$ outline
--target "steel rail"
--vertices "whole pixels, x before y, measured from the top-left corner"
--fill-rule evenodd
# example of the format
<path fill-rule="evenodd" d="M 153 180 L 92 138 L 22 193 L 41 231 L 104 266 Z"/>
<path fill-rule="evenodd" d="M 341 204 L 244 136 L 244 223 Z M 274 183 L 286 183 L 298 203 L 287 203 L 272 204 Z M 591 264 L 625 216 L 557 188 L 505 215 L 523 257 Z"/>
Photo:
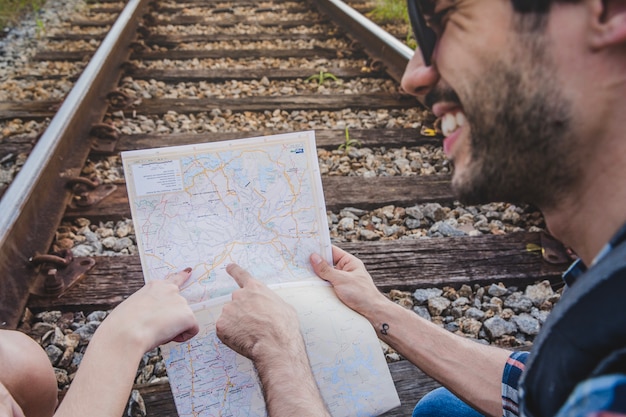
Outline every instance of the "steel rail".
<path fill-rule="evenodd" d="M 311 2 L 317 6 L 319 10 L 333 20 L 340 28 L 344 29 L 348 36 L 359 42 L 369 55 L 385 65 L 385 71 L 395 80 L 399 83 L 406 66 L 413 55 L 414 51 L 406 45 L 394 37 L 357 11 L 340 0 L 315 0 Z"/>
<path fill-rule="evenodd" d="M 37 276 L 36 271 L 30 260 L 34 255 L 47 253 L 71 195 L 66 178 L 79 175 L 90 151 L 89 134 L 92 124 L 101 120 L 107 109 L 106 94 L 116 86 L 121 72 L 121 64 L 128 59 L 130 52 L 129 44 L 135 36 L 138 24 L 148 4 L 148 0 L 130 0 L 111 29 L 32 151 L 24 165 L 0 201 L 0 328 L 15 328 L 26 304 L 30 290 Z"/>

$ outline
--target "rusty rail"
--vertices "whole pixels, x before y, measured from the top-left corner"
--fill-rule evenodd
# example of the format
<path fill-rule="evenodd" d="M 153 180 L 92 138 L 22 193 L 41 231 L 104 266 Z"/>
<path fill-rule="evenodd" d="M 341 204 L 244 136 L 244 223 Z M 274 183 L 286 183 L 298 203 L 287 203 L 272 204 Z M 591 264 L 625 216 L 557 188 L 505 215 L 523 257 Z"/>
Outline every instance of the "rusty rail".
<path fill-rule="evenodd" d="M 37 255 L 47 253 L 72 192 L 68 187 L 68 178 L 78 176 L 90 151 L 89 132 L 93 124 L 101 120 L 107 109 L 106 94 L 116 86 L 121 72 L 121 65 L 130 55 L 129 45 L 135 34 L 140 19 L 149 0 L 130 0 L 127 5 L 80 77 L 33 150 L 24 166 L 0 201 L 0 269 L 0 328 L 15 328 L 37 277 L 37 268 L 30 260 Z"/>
<path fill-rule="evenodd" d="M 316 0 L 312 3 L 318 7 L 319 11 L 325 14 L 341 28 L 345 30 L 349 37 L 358 42 L 367 52 L 371 57 L 384 64 L 386 72 L 399 83 L 408 62 L 413 55 L 413 50 L 348 5 L 339 0 Z"/>

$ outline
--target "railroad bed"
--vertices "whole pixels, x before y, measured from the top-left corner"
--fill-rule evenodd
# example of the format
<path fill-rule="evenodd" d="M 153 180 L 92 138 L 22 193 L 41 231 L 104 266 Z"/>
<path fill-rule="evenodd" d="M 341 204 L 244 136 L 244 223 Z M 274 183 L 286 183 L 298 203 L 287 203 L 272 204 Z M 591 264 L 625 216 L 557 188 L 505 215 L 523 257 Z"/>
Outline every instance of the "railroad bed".
<path fill-rule="evenodd" d="M 442 155 L 440 138 L 422 134 L 433 130 L 433 117 L 413 98 L 403 94 L 398 85 L 403 61 L 372 42 L 364 42 L 359 27 L 338 18 L 335 10 L 319 2 L 275 0 L 261 3 L 244 0 L 226 2 L 191 0 L 184 2 L 155 1 L 138 9 L 128 20 L 141 19 L 117 53 L 115 70 L 92 78 L 101 88 L 87 94 L 91 100 L 77 122 L 66 129 L 73 138 L 51 162 L 42 162 L 42 177 L 30 182 L 37 184 L 2 237 L 1 320 L 3 327 L 17 327 L 42 340 L 44 328 L 72 329 L 69 322 L 96 323 L 112 308 L 144 284 L 118 152 L 126 150 L 208 142 L 302 130 L 315 130 L 332 242 L 363 259 L 380 290 L 420 315 L 428 304 L 414 291 L 439 287 L 452 302 L 465 297 L 469 302 L 437 312 L 431 306 L 427 315 L 450 330 L 491 343 L 525 350 L 532 342 L 532 332 L 516 328 L 497 337 L 492 330 L 479 332 L 485 320 L 495 315 L 513 323 L 510 313 L 525 315 L 505 298 L 524 291 L 529 284 L 547 280 L 556 288 L 569 259 L 562 247 L 543 232 L 542 216 L 531 207 L 517 207 L 503 202 L 469 208 L 456 202 L 450 188 L 451 168 Z M 89 61 L 124 12 L 124 2 L 76 3 L 79 11 L 57 28 L 48 28 L 35 55 L 1 83 L 0 102 L 0 160 L 5 170 L 2 198 L 14 198 L 22 176 L 13 177 L 23 163 L 28 176 L 26 158 L 37 153 L 39 137 L 44 141 L 70 88 L 81 80 Z M 141 377 L 146 366 L 159 367 L 158 351 L 150 354 L 138 373 L 133 414 L 176 415 L 169 384 L 157 374 Z M 385 351 L 403 406 L 384 415 L 409 415 L 414 403 L 437 384 L 391 350 Z M 62 254 L 73 251 L 72 267 L 85 277 L 58 296 L 45 293 L 46 270 L 50 268 L 48 257 L 36 264 L 30 260 L 37 254 Z M 64 376 L 70 381 L 73 363 L 87 344 L 88 336 L 68 354 L 67 346 L 57 346 L 68 365 Z M 470 307 L 486 306 L 487 315 L 476 318 L 470 331 L 458 322 Z M 544 317 L 558 294 L 535 303 L 533 315 Z M 385 25 L 395 38 L 406 39 L 408 27 Z M 354 1 L 351 6 L 365 14 L 373 4 Z M 67 177 L 83 177 L 68 186 Z M 60 368 L 63 357 L 50 358 Z M 97 178 L 96 188 L 87 185 Z"/>

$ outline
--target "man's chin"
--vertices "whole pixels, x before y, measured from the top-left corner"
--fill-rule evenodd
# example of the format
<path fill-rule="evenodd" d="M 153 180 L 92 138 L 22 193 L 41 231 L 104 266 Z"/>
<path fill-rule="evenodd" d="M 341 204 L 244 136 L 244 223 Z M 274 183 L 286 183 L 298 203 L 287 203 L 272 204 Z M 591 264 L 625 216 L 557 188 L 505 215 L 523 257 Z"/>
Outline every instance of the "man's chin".
<path fill-rule="evenodd" d="M 468 170 L 455 170 L 451 184 L 452 190 L 458 200 L 462 203 L 468 205 L 486 204 L 494 201 L 491 188 L 488 183 L 481 178 L 476 176 L 472 176 Z"/>

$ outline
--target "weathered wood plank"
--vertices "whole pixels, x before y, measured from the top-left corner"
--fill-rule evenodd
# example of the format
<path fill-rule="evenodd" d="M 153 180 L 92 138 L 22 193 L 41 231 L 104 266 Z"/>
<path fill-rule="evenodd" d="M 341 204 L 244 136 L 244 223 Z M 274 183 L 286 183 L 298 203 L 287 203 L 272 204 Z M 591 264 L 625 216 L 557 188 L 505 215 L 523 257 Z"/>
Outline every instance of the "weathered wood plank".
<path fill-rule="evenodd" d="M 179 50 L 157 51 L 140 51 L 132 54 L 131 59 L 142 60 L 181 60 L 204 59 L 220 59 L 229 58 L 233 59 L 270 58 L 322 58 L 335 59 L 340 58 L 361 59 L 365 57 L 364 52 L 354 51 L 347 51 L 328 48 L 315 47 L 306 49 L 225 49 L 203 50 Z M 39 59 L 40 55 L 45 56 L 46 52 L 41 52 L 34 57 Z M 67 56 L 71 56 L 72 52 L 67 52 Z M 81 54 L 77 54 L 78 59 Z"/>
<path fill-rule="evenodd" d="M 22 134 L 5 137 L 2 141 L 2 147 L 0 150 L 0 160 L 3 160 L 6 156 L 8 159 L 12 158 L 8 155 L 16 155 L 20 153 L 28 153 L 33 147 L 39 138 L 38 136 L 34 137 L 29 134 Z"/>
<path fill-rule="evenodd" d="M 397 362 L 390 363 L 389 366 L 393 380 L 401 402 L 401 406 L 381 415 L 385 417 L 406 417 L 411 416 L 415 404 L 427 393 L 440 386 L 440 384 L 409 362 L 405 360 Z"/>
<path fill-rule="evenodd" d="M 406 417 L 411 415 L 414 406 L 424 395 L 440 385 L 406 360 L 389 364 L 390 371 L 401 401 L 401 406 L 382 415 L 385 417 Z M 146 405 L 147 416 L 153 417 L 177 416 L 174 401 L 169 384 L 161 384 L 145 385 L 135 387 L 139 390 Z"/>
<path fill-rule="evenodd" d="M 212 14 L 194 15 L 189 14 L 183 15 L 174 15 L 155 19 L 154 24 L 161 26 L 170 25 L 199 25 L 203 24 L 219 26 L 221 27 L 239 24 L 269 26 L 276 26 L 285 24 L 292 25 L 297 24 L 298 26 L 304 24 L 308 26 L 316 22 L 313 18 L 305 24 L 303 20 L 288 19 L 290 20 L 281 20 L 269 18 L 259 18 L 255 15 L 237 15 L 227 12 L 233 8 L 224 8 L 222 9 L 212 9 Z M 280 11 L 284 10 L 288 13 L 292 14 L 301 13 L 306 9 L 301 8 L 281 9 Z M 307 12 L 311 13 L 310 8 Z"/>
<path fill-rule="evenodd" d="M 222 7 L 218 7 L 215 4 L 206 6 L 204 4 L 195 6 L 188 3 L 183 3 L 177 4 L 154 5 L 154 10 L 160 14 L 166 14 L 173 15 L 187 10 L 187 16 L 192 7 L 198 8 L 202 8 L 202 12 L 215 15 L 223 13 L 233 14 L 234 10 L 233 7 L 242 7 L 243 4 L 229 5 Z M 277 13 L 287 13 L 291 14 L 302 13 L 310 13 L 312 8 L 301 5 L 294 5 L 274 7 L 273 5 L 262 5 L 250 3 L 246 6 L 253 9 L 251 12 L 255 14 L 276 12 Z"/>
<path fill-rule="evenodd" d="M 360 177 L 323 177 L 322 181 L 327 209 L 336 211 L 346 207 L 357 207 L 363 209 L 371 209 L 389 205 L 408 207 L 420 203 L 453 201 L 455 197 L 450 186 L 450 177 L 446 175 L 421 176 L 406 177 L 399 176 L 366 178 Z M 130 210 L 125 183 L 117 183 L 117 188 L 114 192 L 95 206 L 66 210 L 65 219 L 84 217 L 97 220 L 130 218 Z"/>
<path fill-rule="evenodd" d="M 121 135 L 116 148 L 116 152 L 130 150 L 203 143 L 209 143 L 242 138 L 246 138 L 276 134 L 275 132 L 252 131 L 254 132 L 222 132 L 184 133 L 161 135 L 149 134 Z M 367 147 L 371 148 L 384 146 L 389 147 L 417 146 L 426 145 L 441 145 L 441 138 L 427 137 L 422 136 L 419 129 L 401 128 L 399 129 L 349 129 L 350 138 L 359 141 L 362 147 Z M 328 130 L 315 130 L 317 148 L 336 149 L 345 141 L 345 129 L 330 129 Z"/>
<path fill-rule="evenodd" d="M 510 235 L 448 238 L 435 238 L 419 240 L 404 240 L 376 242 L 341 243 L 337 245 L 362 259 L 380 291 L 395 289 L 411 291 L 417 288 L 449 286 L 459 287 L 463 284 L 486 284 L 502 282 L 506 285 L 522 285 L 546 279 L 557 281 L 567 265 L 556 265 L 546 262 L 538 252 L 526 251 L 527 244 L 541 245 L 540 233 L 515 233 Z M 143 277 L 139 256 L 96 257 L 96 265 L 85 278 L 60 298 L 53 299 L 31 296 L 27 305 L 33 310 L 52 309 L 75 310 L 104 310 L 112 308 L 143 285 Z"/>
<path fill-rule="evenodd" d="M 254 41 L 269 41 L 279 39 L 284 41 L 307 40 L 322 40 L 337 39 L 337 33 L 329 32 L 323 33 L 290 33 L 286 34 L 264 33 L 246 34 L 248 33 L 226 33 L 204 34 L 170 34 L 166 35 L 150 34 L 143 40 L 146 45 L 158 45 L 168 47 L 174 47 L 183 43 L 200 42 L 205 42 Z M 102 40 L 106 36 L 106 32 L 96 34 L 86 33 L 60 33 L 46 36 L 46 38 L 51 41 L 84 40 Z"/>
<path fill-rule="evenodd" d="M 91 7 L 88 9 L 90 14 L 91 13 L 112 14 L 118 14 L 122 12 L 123 11 L 123 7 L 113 6 L 94 6 L 96 7 Z"/>
<path fill-rule="evenodd" d="M 200 23 L 204 23 L 216 26 L 225 27 L 229 27 L 240 23 L 268 27 L 280 26 L 285 29 L 301 26 L 310 26 L 316 23 L 325 23 L 326 21 L 320 20 L 316 21 L 312 19 L 277 20 L 275 19 L 262 19 L 243 17 L 230 17 L 217 21 L 209 19 L 203 19 L 199 23 L 196 18 L 192 16 L 178 16 L 170 19 L 161 19 L 156 21 L 155 24 L 162 25 L 166 25 L 170 24 L 177 25 L 191 25 Z M 109 27 L 115 23 L 116 18 L 108 19 L 76 19 L 69 22 L 70 26 L 75 26 L 83 28 L 90 27 Z"/>
<path fill-rule="evenodd" d="M 309 7 L 304 7 L 299 5 L 284 7 L 278 7 L 270 6 L 266 7 L 257 7 L 258 3 L 243 4 L 238 3 L 233 6 L 242 7 L 243 5 L 254 8 L 255 6 L 254 13 L 258 14 L 263 13 L 275 12 L 279 13 L 282 12 L 291 14 L 300 13 L 309 13 L 313 10 Z M 170 4 L 166 5 L 155 5 L 154 8 L 158 13 L 165 14 L 172 14 L 179 13 L 186 9 L 190 9 L 190 4 L 187 2 L 179 5 L 174 5 Z M 371 2 L 370 4 L 352 4 L 352 7 L 363 14 L 373 10 L 373 6 Z M 220 13 L 221 8 L 214 7 L 216 5 L 208 5 L 202 4 L 200 7 L 213 13 Z M 113 8 L 102 8 L 104 13 L 113 13 L 115 9 Z M 89 10 L 94 13 L 97 8 L 93 8 Z"/>
<path fill-rule="evenodd" d="M 190 99 L 150 99 L 144 100 L 139 104 L 124 110 L 124 114 L 130 117 L 134 114 L 149 114 L 158 115 L 173 111 L 188 113 L 209 112 L 213 110 L 230 110 L 235 112 L 252 111 L 262 111 L 279 109 L 283 111 L 314 109 L 322 111 L 330 111 L 348 108 L 355 110 L 364 109 L 370 110 L 383 108 L 390 109 L 404 109 L 418 106 L 417 102 L 413 96 L 396 96 L 386 93 L 371 93 L 369 94 L 339 95 L 323 95 L 307 94 L 288 96 L 260 96 L 240 98 L 212 98 Z"/>
<path fill-rule="evenodd" d="M 46 100 L 46 101 L 14 102 L 0 102 L 0 120 L 8 120 L 16 118 L 27 120 L 37 119 L 51 117 L 55 115 L 61 105 L 61 101 Z"/>
<path fill-rule="evenodd" d="M 483 285 L 500 282 L 506 285 L 524 285 L 541 280 L 560 281 L 560 277 L 568 264 L 555 265 L 544 260 L 540 253 L 526 250 L 529 244 L 541 247 L 541 234 L 519 232 L 500 236 L 490 235 L 471 237 L 438 238 L 394 241 L 390 245 L 386 242 L 365 242 L 341 243 L 339 246 L 363 260 L 376 283 L 377 287 L 384 291 L 393 289 L 410 290 L 420 287 L 434 286 L 439 287 L 447 285 L 457 288 L 464 284 L 472 285 L 476 284 Z"/>
<path fill-rule="evenodd" d="M 264 18 L 260 19 L 253 16 L 231 15 L 225 14 L 219 14 L 219 19 L 215 16 L 199 16 L 185 15 L 173 16 L 169 18 L 163 18 L 157 19 L 154 23 L 157 25 L 177 25 L 181 26 L 188 25 L 197 25 L 202 24 L 223 27 L 230 27 L 239 24 L 266 27 L 275 27 L 279 26 L 283 29 L 287 29 L 302 26 L 310 27 L 316 24 L 326 24 L 329 20 L 317 19 L 287 19 L 283 20 Z"/>
<path fill-rule="evenodd" d="M 248 50 L 230 49 L 200 50 L 180 50 L 158 51 L 142 51 L 133 53 L 130 59 L 145 60 L 162 60 L 166 59 L 173 60 L 212 59 L 230 58 L 238 59 L 268 57 L 279 58 L 305 58 L 310 57 L 334 59 L 340 56 L 350 58 L 360 58 L 364 57 L 363 53 L 346 51 L 338 51 L 334 49 L 323 48 L 300 49 L 252 49 Z M 39 51 L 31 58 L 35 61 L 61 61 L 74 62 L 87 60 L 96 52 L 95 51 Z"/>
<path fill-rule="evenodd" d="M 229 98 L 174 99 L 144 100 L 139 104 L 123 111 L 129 117 L 135 113 L 161 115 L 173 110 L 185 113 L 209 112 L 213 110 L 250 111 L 261 111 L 278 109 L 287 111 L 312 109 L 323 110 L 337 110 L 345 108 L 359 109 L 408 108 L 419 106 L 418 102 L 411 96 L 396 96 L 386 93 L 371 93 L 373 94 L 347 95 L 321 95 L 269 96 L 249 97 L 233 99 Z M 45 118 L 54 116 L 62 101 L 46 100 L 44 101 L 18 102 L 0 102 L 0 120 L 9 120 L 15 118 L 26 120 Z"/>
<path fill-rule="evenodd" d="M 263 33 L 248 34 L 244 33 L 218 33 L 209 35 L 203 34 L 171 34 L 167 35 L 151 34 L 145 38 L 144 43 L 147 45 L 157 45 L 169 47 L 175 47 L 182 43 L 201 42 L 218 42 L 222 41 L 226 42 L 239 41 L 270 41 L 280 39 L 285 41 L 306 40 L 322 40 L 335 39 L 337 35 L 326 33 L 293 33 L 285 34 Z"/>
<path fill-rule="evenodd" d="M 171 83 L 186 82 L 212 82 L 230 80 L 259 80 L 265 77 L 269 80 L 287 80 L 300 78 L 304 79 L 317 74 L 315 70 L 302 68 L 286 69 L 278 69 L 268 72 L 267 69 L 260 68 L 234 69 L 186 70 L 168 69 L 160 70 L 131 68 L 125 71 L 125 75 L 133 77 L 135 79 L 152 79 Z M 371 70 L 361 67 L 354 67 L 350 68 L 330 68 L 325 71 L 340 79 L 367 78 L 385 78 L 386 74 L 382 71 Z"/>

